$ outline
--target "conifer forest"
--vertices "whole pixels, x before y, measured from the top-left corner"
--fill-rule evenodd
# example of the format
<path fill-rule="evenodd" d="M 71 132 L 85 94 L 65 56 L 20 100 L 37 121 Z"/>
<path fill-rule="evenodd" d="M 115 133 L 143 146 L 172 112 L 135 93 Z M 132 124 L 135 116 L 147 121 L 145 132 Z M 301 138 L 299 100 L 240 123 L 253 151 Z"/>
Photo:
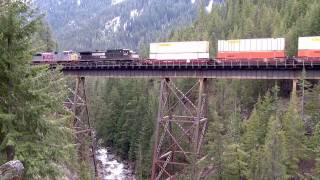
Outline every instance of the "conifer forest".
<path fill-rule="evenodd" d="M 13 160 L 19 160 L 25 168 L 21 179 L 31 180 L 54 179 L 82 180 L 101 179 L 96 174 L 91 161 L 79 159 L 79 150 L 92 156 L 96 153 L 89 148 L 79 148 L 74 122 L 74 115 L 63 103 L 70 97 L 70 91 L 75 85 L 74 78 L 65 76 L 59 67 L 52 69 L 47 65 L 31 66 L 33 55 L 40 52 L 102 50 L 117 48 L 126 48 L 134 50 L 143 58 L 149 57 L 149 42 L 210 41 L 210 57 L 214 58 L 218 50 L 215 42 L 222 39 L 245 39 L 267 37 L 283 37 L 287 40 L 285 50 L 289 56 L 296 56 L 298 49 L 298 37 L 309 36 L 320 36 L 320 0 L 121 0 L 0 0 L 0 180 L 2 175 L 1 165 Z M 297 83 L 297 88 L 292 88 L 292 80 L 232 80 L 208 79 L 208 124 L 203 145 L 203 157 L 195 163 L 199 170 L 210 167 L 212 171 L 206 179 L 213 180 L 315 180 L 320 179 L 320 82 L 316 80 L 306 80 L 304 71 Z M 85 87 L 89 116 L 93 131 L 95 148 L 107 148 L 119 162 L 123 162 L 132 172 L 132 180 L 140 180 L 151 179 L 152 159 L 161 80 L 156 78 L 123 78 L 87 77 Z M 189 90 L 197 79 L 174 79 L 182 90 Z M 187 170 L 175 179 L 194 180 L 192 171 Z M 115 17 L 120 17 L 120 24 L 111 24 L 116 22 Z M 193 93 L 190 98 L 196 100 L 197 94 Z M 101 160 L 96 160 L 101 167 Z"/>

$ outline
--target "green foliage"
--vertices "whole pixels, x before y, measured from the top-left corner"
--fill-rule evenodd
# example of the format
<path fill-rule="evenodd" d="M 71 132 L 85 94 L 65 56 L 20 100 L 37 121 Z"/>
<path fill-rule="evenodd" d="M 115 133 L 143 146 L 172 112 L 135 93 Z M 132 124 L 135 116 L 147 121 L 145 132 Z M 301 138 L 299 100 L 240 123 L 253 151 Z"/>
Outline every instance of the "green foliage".
<path fill-rule="evenodd" d="M 283 129 L 285 136 L 285 147 L 287 152 L 287 156 L 288 156 L 285 163 L 287 167 L 287 172 L 290 176 L 294 177 L 297 176 L 298 168 L 298 164 L 301 160 L 306 158 L 307 156 L 306 151 L 307 149 L 305 145 L 306 141 L 304 124 L 301 118 L 299 112 L 298 114 L 297 97 L 293 92 L 292 95 L 290 103 L 286 113 L 284 115 L 282 119 Z"/>
<path fill-rule="evenodd" d="M 0 69 L 0 132 L 0 150 L 2 155 L 7 153 L 7 157 L 0 156 L 0 162 L 2 163 L 13 158 L 21 160 L 26 168 L 24 179 L 42 179 L 47 178 L 54 179 L 58 178 L 61 172 L 57 167 L 58 164 L 66 164 L 72 169 L 76 170 L 75 153 L 75 148 L 72 144 L 73 138 L 71 130 L 68 128 L 70 123 L 69 113 L 64 108 L 63 103 L 66 97 L 66 84 L 62 74 L 58 70 L 49 72 L 48 67 L 31 67 L 29 63 L 32 55 L 32 42 L 38 29 L 41 25 L 41 17 L 34 13 L 34 10 L 22 1 L 8 1 L 1 2 L 0 13 Z"/>
<path fill-rule="evenodd" d="M 315 129 L 315 134 L 313 139 L 314 143 L 317 146 L 314 149 L 315 153 L 316 167 L 316 176 L 319 177 L 320 177 L 320 157 L 319 159 L 320 155 L 320 123 L 318 123 Z"/>
<path fill-rule="evenodd" d="M 248 177 L 248 164 L 246 161 L 247 157 L 248 159 L 248 154 L 244 151 L 242 150 L 240 145 L 234 143 L 229 145 L 226 148 L 224 156 L 224 163 L 226 166 L 226 171 L 224 179 L 236 180 L 243 179 L 246 177 Z"/>
<path fill-rule="evenodd" d="M 263 146 L 264 158 L 263 156 L 264 163 L 262 167 L 262 172 L 259 179 L 287 179 L 287 172 L 284 163 L 287 158 L 286 157 L 285 144 L 284 146 L 285 140 L 285 134 L 281 127 L 281 123 L 279 121 L 275 116 L 271 116 L 268 125 L 268 132 L 266 136 L 266 141 L 264 147 Z"/>
<path fill-rule="evenodd" d="M 246 123 L 246 130 L 243 136 L 243 142 L 244 146 L 247 151 L 253 150 L 257 150 L 259 148 L 265 143 L 265 139 L 267 131 L 268 123 L 269 119 L 272 114 L 275 114 L 276 102 L 274 97 L 268 92 L 262 101 L 259 100 L 249 119 L 248 118 L 248 123 Z"/>
<path fill-rule="evenodd" d="M 222 119 L 216 112 L 212 112 L 212 123 L 211 121 L 208 128 L 207 139 L 208 143 L 205 147 L 207 154 L 205 157 L 205 159 L 201 164 L 201 166 L 206 167 L 210 165 L 214 165 L 216 170 L 216 173 L 211 178 L 219 179 L 223 179 L 225 174 L 224 169 L 225 171 L 225 165 L 223 162 L 223 155 L 225 147 L 227 143 L 225 140 L 226 140 L 226 136 L 223 135 L 224 128 L 223 127 L 222 122 L 221 124 Z"/>

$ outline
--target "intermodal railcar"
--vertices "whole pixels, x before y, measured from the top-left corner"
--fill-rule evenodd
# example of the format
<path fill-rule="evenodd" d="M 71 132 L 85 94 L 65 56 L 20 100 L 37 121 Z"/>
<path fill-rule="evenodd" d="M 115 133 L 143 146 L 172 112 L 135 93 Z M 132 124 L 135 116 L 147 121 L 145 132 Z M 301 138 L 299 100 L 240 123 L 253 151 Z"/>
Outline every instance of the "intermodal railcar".
<path fill-rule="evenodd" d="M 148 59 L 143 63 L 150 64 L 173 64 L 177 65 L 194 63 L 195 64 L 202 64 L 207 63 L 210 61 L 209 52 L 209 42 L 207 41 L 191 41 L 189 42 L 171 42 L 151 43 L 150 46 L 150 50 L 149 59 Z"/>
<path fill-rule="evenodd" d="M 273 61 L 283 62 L 286 60 L 285 45 L 285 38 L 266 38 L 262 39 L 249 39 L 227 40 L 218 40 L 218 49 L 216 57 L 217 61 L 231 61 L 229 60 L 241 62 L 247 61 L 246 62 L 254 61 L 275 62 Z"/>

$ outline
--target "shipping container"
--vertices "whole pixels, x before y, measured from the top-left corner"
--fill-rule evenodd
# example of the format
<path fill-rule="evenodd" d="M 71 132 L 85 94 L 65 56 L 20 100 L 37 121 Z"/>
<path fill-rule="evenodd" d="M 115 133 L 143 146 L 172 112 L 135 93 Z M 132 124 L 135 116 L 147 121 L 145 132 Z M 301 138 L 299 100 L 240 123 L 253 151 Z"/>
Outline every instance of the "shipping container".
<path fill-rule="evenodd" d="M 167 60 L 171 60 L 192 59 L 208 59 L 209 57 L 209 53 L 169 53 L 163 53 L 159 54 L 150 54 L 150 59 Z"/>
<path fill-rule="evenodd" d="M 320 36 L 315 36 L 313 37 L 299 37 L 298 54 L 299 57 L 309 57 L 313 58 L 316 57 L 320 57 Z"/>
<path fill-rule="evenodd" d="M 209 57 L 209 42 L 207 41 L 191 41 L 189 42 L 173 42 L 151 43 L 150 46 L 150 54 L 149 59 L 165 60 L 192 59 L 208 59 Z"/>
<path fill-rule="evenodd" d="M 227 40 L 219 40 L 218 43 L 218 49 L 217 58 L 220 59 L 261 59 L 280 58 L 284 58 L 285 56 L 285 39 L 283 38 L 266 38 L 262 39 L 249 39 Z"/>

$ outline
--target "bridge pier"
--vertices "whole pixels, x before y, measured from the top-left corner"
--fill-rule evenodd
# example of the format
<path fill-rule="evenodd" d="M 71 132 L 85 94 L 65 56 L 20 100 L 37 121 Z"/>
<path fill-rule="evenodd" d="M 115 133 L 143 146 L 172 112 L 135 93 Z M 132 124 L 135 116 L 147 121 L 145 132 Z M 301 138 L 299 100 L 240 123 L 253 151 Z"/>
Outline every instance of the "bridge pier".
<path fill-rule="evenodd" d="M 90 119 L 87 105 L 87 101 L 85 87 L 85 77 L 76 77 L 75 90 L 69 89 L 70 95 L 68 99 L 65 103 L 66 107 L 70 109 L 73 115 L 73 120 L 71 126 L 73 129 L 76 145 L 77 143 L 77 149 L 79 161 L 81 163 L 92 163 L 93 167 L 97 176 L 97 168 L 96 164 L 94 139 Z"/>
<path fill-rule="evenodd" d="M 207 126 L 207 112 L 208 106 L 207 79 L 201 78 L 185 94 L 168 78 L 164 78 L 161 82 L 159 104 L 158 114 L 156 123 L 155 136 L 155 140 L 153 150 L 152 180 L 170 179 L 174 179 L 177 175 L 182 174 L 187 170 L 191 172 L 192 179 L 196 179 L 198 175 L 197 168 L 195 164 L 201 157 L 201 153 L 204 136 Z"/>
<path fill-rule="evenodd" d="M 297 91 L 297 87 L 298 79 L 293 79 L 292 93 L 295 94 L 296 94 Z"/>

